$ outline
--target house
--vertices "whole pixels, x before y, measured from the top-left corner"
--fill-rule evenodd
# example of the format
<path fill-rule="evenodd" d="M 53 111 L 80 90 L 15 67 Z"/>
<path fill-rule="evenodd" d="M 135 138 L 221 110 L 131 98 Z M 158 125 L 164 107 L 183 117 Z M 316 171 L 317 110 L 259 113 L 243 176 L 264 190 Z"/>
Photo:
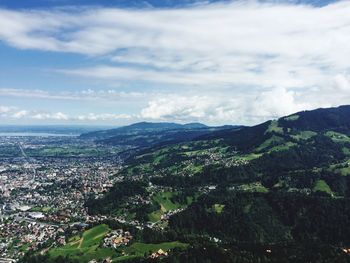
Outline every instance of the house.
<path fill-rule="evenodd" d="M 168 256 L 168 252 L 165 251 L 161 249 L 158 250 L 158 251 L 151 254 L 150 257 L 150 258 L 155 259 L 153 258 L 158 258 L 164 256 Z"/>

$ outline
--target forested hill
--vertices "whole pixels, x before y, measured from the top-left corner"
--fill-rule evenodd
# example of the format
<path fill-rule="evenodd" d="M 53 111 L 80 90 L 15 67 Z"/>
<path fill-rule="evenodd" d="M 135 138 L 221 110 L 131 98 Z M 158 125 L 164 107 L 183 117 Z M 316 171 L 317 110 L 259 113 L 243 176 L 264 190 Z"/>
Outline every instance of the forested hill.
<path fill-rule="evenodd" d="M 272 139 L 276 136 L 285 141 L 298 141 L 298 139 L 306 139 L 312 135 L 319 134 L 325 134 L 328 132 L 327 136 L 331 137 L 332 132 L 335 137 L 335 133 L 340 133 L 346 135 L 350 135 L 350 106 L 342 106 L 335 108 L 318 109 L 309 111 L 303 111 L 275 120 L 268 121 L 258 125 L 250 127 L 244 127 L 240 130 L 234 129 L 227 129 L 219 131 L 215 131 L 209 134 L 199 137 L 198 140 L 222 140 L 229 145 L 233 146 L 240 150 L 250 151 L 257 147 L 267 140 Z M 274 145 L 279 144 L 275 139 Z"/>
<path fill-rule="evenodd" d="M 282 127 L 294 129 L 305 130 L 309 130 L 317 132 L 322 132 L 331 130 L 343 133 L 350 135 L 350 106 L 342 106 L 335 108 L 319 109 L 311 111 L 305 111 L 301 112 L 279 119 L 279 125 Z"/>
<path fill-rule="evenodd" d="M 229 129 L 236 129 L 240 127 L 238 126 L 209 127 L 200 123 L 176 124 L 178 123 L 159 123 L 139 122 L 131 125 L 109 130 L 99 131 L 83 134 L 79 137 L 83 139 L 92 139 L 99 143 L 117 146 L 126 146 L 135 149 L 149 148 L 149 147 L 176 143 L 188 141 L 215 131 Z"/>
<path fill-rule="evenodd" d="M 195 123 L 181 124 L 165 122 L 154 123 L 150 122 L 141 122 L 135 123 L 127 126 L 117 127 L 119 128 L 84 133 L 79 137 L 84 138 L 105 139 L 120 135 L 128 135 L 142 133 L 157 132 L 169 130 L 195 129 L 207 128 L 207 126 L 203 124 L 199 123 Z"/>

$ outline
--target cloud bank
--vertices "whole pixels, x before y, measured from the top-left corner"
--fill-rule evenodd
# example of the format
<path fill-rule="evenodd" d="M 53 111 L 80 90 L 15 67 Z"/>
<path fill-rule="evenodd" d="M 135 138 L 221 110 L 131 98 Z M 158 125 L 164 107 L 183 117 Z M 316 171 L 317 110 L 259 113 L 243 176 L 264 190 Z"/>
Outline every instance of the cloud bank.
<path fill-rule="evenodd" d="M 322 7 L 277 3 L 262 3 L 249 1 L 201 5 L 186 8 L 166 9 L 144 9 L 82 8 L 16 11 L 0 9 L 0 40 L 15 48 L 79 54 L 94 61 L 94 65 L 88 67 L 62 68 L 51 70 L 56 74 L 66 75 L 76 78 L 103 80 L 104 84 L 117 83 L 125 86 L 133 82 L 143 83 L 149 87 L 164 87 L 161 91 L 152 88 L 134 93 L 154 93 L 153 99 L 146 95 L 137 115 L 126 112 L 122 115 L 158 120 L 195 120 L 213 123 L 238 123 L 249 124 L 291 113 L 299 110 L 347 104 L 350 100 L 350 15 L 350 1 L 342 1 Z M 72 94 L 58 94 L 58 99 L 80 98 Z M 94 115 L 84 115 L 86 119 L 94 120 Z M 122 91 L 115 97 L 130 93 Z M 87 93 L 82 98 L 90 98 Z M 42 97 L 55 95 L 42 94 Z"/>

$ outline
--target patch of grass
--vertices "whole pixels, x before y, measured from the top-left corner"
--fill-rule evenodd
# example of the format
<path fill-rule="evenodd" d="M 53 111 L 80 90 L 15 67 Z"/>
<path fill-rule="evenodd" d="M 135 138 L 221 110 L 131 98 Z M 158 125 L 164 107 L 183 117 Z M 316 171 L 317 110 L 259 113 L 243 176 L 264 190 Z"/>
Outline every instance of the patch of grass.
<path fill-rule="evenodd" d="M 224 204 L 215 204 L 214 203 L 213 208 L 216 213 L 221 214 L 225 206 Z"/>
<path fill-rule="evenodd" d="M 63 147 L 58 147 L 44 146 L 46 147 L 36 148 L 30 148 L 26 149 L 28 156 L 37 157 L 73 157 L 80 156 L 89 157 L 102 156 L 106 156 L 110 154 L 109 150 L 105 148 L 87 147 L 79 147 L 75 146 Z"/>
<path fill-rule="evenodd" d="M 287 142 L 287 143 L 273 147 L 269 150 L 269 152 L 278 151 L 283 151 L 287 150 L 292 147 L 295 146 L 296 146 L 296 144 L 291 142 Z"/>
<path fill-rule="evenodd" d="M 194 151 L 187 151 L 183 152 L 183 154 L 189 157 L 194 156 L 202 155 L 204 154 L 202 150 L 196 150 Z"/>
<path fill-rule="evenodd" d="M 284 118 L 284 120 L 289 121 L 295 121 L 299 119 L 300 117 L 300 116 L 296 114 L 294 115 L 288 116 Z"/>
<path fill-rule="evenodd" d="M 291 136 L 293 138 L 297 140 L 306 140 L 311 138 L 315 136 L 316 134 L 317 136 L 317 133 L 312 131 L 300 131 L 299 133 Z"/>
<path fill-rule="evenodd" d="M 159 155 L 155 156 L 155 157 L 153 161 L 153 165 L 158 165 L 167 158 L 167 155 L 163 154 Z"/>
<path fill-rule="evenodd" d="M 192 165 L 185 166 L 182 170 L 193 175 L 195 175 L 201 173 L 203 170 L 203 165 L 190 164 Z"/>
<path fill-rule="evenodd" d="M 255 152 L 259 153 L 260 152 L 267 152 L 288 150 L 290 148 L 296 145 L 295 143 L 289 142 L 285 140 L 285 139 L 278 136 L 273 135 L 272 137 L 264 141 L 260 146 L 255 149 Z"/>
<path fill-rule="evenodd" d="M 192 198 L 185 198 L 187 199 L 187 203 L 186 204 L 182 204 L 175 202 L 174 202 L 170 199 L 177 193 L 175 192 L 159 192 L 152 197 L 153 202 L 155 202 L 159 204 L 161 208 L 159 210 L 155 211 L 154 211 L 148 215 L 149 219 L 151 222 L 155 222 L 160 220 L 162 215 L 167 212 L 173 210 L 186 207 L 193 201 Z"/>
<path fill-rule="evenodd" d="M 107 248 L 103 248 L 99 247 L 100 244 L 103 238 L 110 230 L 109 226 L 102 224 L 88 230 L 83 233 L 82 237 L 76 236 L 71 237 L 68 243 L 64 246 L 51 249 L 48 253 L 50 257 L 55 258 L 59 256 L 68 257 L 79 261 L 83 263 L 88 262 L 93 259 L 101 260 L 107 257 L 117 257 L 117 254 L 114 249 Z"/>
<path fill-rule="evenodd" d="M 341 143 L 350 143 L 350 137 L 347 136 L 347 135 L 340 133 L 332 131 L 327 131 L 325 135 L 332 139 L 334 142 Z"/>
<path fill-rule="evenodd" d="M 238 159 L 244 159 L 242 160 L 250 161 L 258 158 L 262 156 L 264 154 L 260 153 L 253 153 L 245 155 L 240 155 L 239 154 Z"/>
<path fill-rule="evenodd" d="M 330 171 L 338 173 L 343 176 L 347 176 L 350 175 L 350 159 L 348 159 L 341 163 L 338 163 L 330 165 L 329 169 Z"/>
<path fill-rule="evenodd" d="M 174 210 L 182 206 L 179 204 L 174 203 L 170 200 L 173 195 L 173 193 L 171 192 L 159 192 L 155 196 L 154 195 L 152 199 L 160 205 L 162 210 L 165 211 Z"/>
<path fill-rule="evenodd" d="M 264 141 L 260 146 L 255 149 L 256 152 L 260 152 L 267 148 L 277 145 L 283 144 L 285 141 L 284 139 L 278 136 L 273 135 L 272 137 Z"/>
<path fill-rule="evenodd" d="M 160 210 L 156 210 L 158 211 L 153 211 L 152 213 L 148 214 L 148 219 L 152 222 L 156 222 L 160 220 L 162 215 L 164 214 L 164 212 Z"/>
<path fill-rule="evenodd" d="M 81 246 L 82 247 L 89 247 L 100 243 L 105 235 L 110 231 L 110 229 L 107 225 L 103 224 L 101 225 L 99 225 L 84 232 L 82 239 Z"/>
<path fill-rule="evenodd" d="M 267 193 L 268 191 L 269 190 L 260 183 L 262 182 L 256 182 L 248 184 L 243 184 L 236 187 L 236 188 L 238 191 L 251 192 Z"/>
<path fill-rule="evenodd" d="M 346 147 L 342 147 L 344 148 L 342 150 L 345 155 L 350 156 L 350 149 Z"/>
<path fill-rule="evenodd" d="M 317 180 L 313 188 L 313 191 L 317 192 L 318 191 L 327 193 L 331 195 L 333 195 L 333 193 L 331 189 L 327 183 L 323 180 Z"/>
<path fill-rule="evenodd" d="M 243 211 L 245 214 L 250 213 L 252 205 L 253 204 L 248 204 L 244 206 Z"/>
<path fill-rule="evenodd" d="M 25 252 L 27 252 L 30 245 L 31 244 L 25 244 L 20 247 L 20 251 Z"/>
<path fill-rule="evenodd" d="M 350 167 L 343 167 L 345 168 L 341 168 L 338 170 L 342 176 L 346 176 L 350 175 Z"/>
<path fill-rule="evenodd" d="M 278 126 L 278 121 L 274 121 L 276 120 L 272 121 L 271 122 L 271 123 L 266 131 L 266 133 L 270 133 L 274 132 L 276 133 L 283 134 L 284 132 L 283 133 L 283 128 Z"/>

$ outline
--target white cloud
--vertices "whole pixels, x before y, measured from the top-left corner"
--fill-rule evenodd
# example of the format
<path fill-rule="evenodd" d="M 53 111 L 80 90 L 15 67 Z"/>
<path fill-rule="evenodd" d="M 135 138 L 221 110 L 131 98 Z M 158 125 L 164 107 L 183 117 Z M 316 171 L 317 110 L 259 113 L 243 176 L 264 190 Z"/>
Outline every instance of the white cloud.
<path fill-rule="evenodd" d="M 38 120 L 53 120 L 66 121 L 70 119 L 71 118 L 67 115 L 61 112 L 54 112 L 54 113 L 39 111 L 33 110 L 29 110 L 21 109 L 17 107 L 9 106 L 0 106 L 0 118 L 7 119 L 14 119 L 18 120 L 20 119 L 24 119 L 31 120 L 29 119 Z"/>
<path fill-rule="evenodd" d="M 5 114 L 9 112 L 14 108 L 6 106 L 1 106 L 0 104 L 0 114 Z"/>
<path fill-rule="evenodd" d="M 346 92 L 350 93 L 350 80 L 349 76 L 341 74 L 338 74 L 334 77 L 335 87 L 337 89 L 341 92 Z"/>
<path fill-rule="evenodd" d="M 297 93 L 281 88 L 276 89 L 263 92 L 256 97 L 253 95 L 249 98 L 241 96 L 224 96 L 219 94 L 208 96 L 187 96 L 171 95 L 157 98 L 149 102 L 148 106 L 142 109 L 139 118 L 143 119 L 164 120 L 168 121 L 173 120 L 184 122 L 196 121 L 207 122 L 211 124 L 223 124 L 227 123 L 246 124 L 256 123 L 262 120 L 272 119 L 295 112 L 307 109 L 312 109 L 314 105 L 297 101 Z"/>
<path fill-rule="evenodd" d="M 99 121 L 97 122 L 116 121 L 127 120 L 132 118 L 136 118 L 135 116 L 124 114 L 103 113 L 99 114 L 91 113 L 84 115 L 80 115 L 76 116 L 67 114 L 62 112 L 52 112 L 33 110 L 28 110 L 20 109 L 16 107 L 8 106 L 0 106 L 0 119 L 7 120 L 32 120 L 41 122 L 42 121 L 50 121 L 67 122 L 71 121 L 78 122 L 94 122 Z"/>
<path fill-rule="evenodd" d="M 26 116 L 27 116 L 28 112 L 25 110 L 21 110 L 14 112 L 12 115 L 12 117 L 17 119 L 22 118 Z"/>
<path fill-rule="evenodd" d="M 62 121 L 66 121 L 70 119 L 69 116 L 61 112 L 58 112 L 54 113 L 34 113 L 29 117 L 36 120 L 53 120 Z"/>
<path fill-rule="evenodd" d="M 141 114 L 141 118 L 152 119 L 160 119 L 164 120 L 171 119 L 180 119 L 202 118 L 206 117 L 206 111 L 210 109 L 214 106 L 213 102 L 208 97 L 202 96 L 197 96 L 187 97 L 179 96 L 173 95 L 175 96 L 168 96 L 160 98 L 150 101 L 148 107 L 142 109 Z"/>
<path fill-rule="evenodd" d="M 79 115 L 76 119 L 80 121 L 113 121 L 118 120 L 131 119 L 132 117 L 131 115 L 125 114 L 111 114 L 107 113 L 101 114 L 90 113 L 86 115 Z"/>
<path fill-rule="evenodd" d="M 107 8 L 16 11 L 0 9 L 0 40 L 11 46 L 23 49 L 33 49 L 77 53 L 92 57 L 97 64 L 84 68 L 64 68 L 54 71 L 73 76 L 103 80 L 107 83 L 121 83 L 126 85 L 137 82 L 145 82 L 159 86 L 164 85 L 164 90 L 153 99 L 143 92 L 97 91 L 88 89 L 83 92 L 51 93 L 38 90 L 33 92 L 6 90 L 0 89 L 0 95 L 58 99 L 91 100 L 95 98 L 109 100 L 140 98 L 147 107 L 141 106 L 139 117 L 162 120 L 200 120 L 215 123 L 254 123 L 300 110 L 349 103 L 350 99 L 350 15 L 350 1 L 343 1 L 320 7 L 279 3 L 238 2 L 212 4 L 168 10 L 157 9 L 128 10 Z M 111 120 L 123 118 L 122 115 L 90 113 L 76 118 L 84 120 Z M 173 87 L 181 87 L 176 96 Z M 160 92 L 151 89 L 150 93 Z"/>
<path fill-rule="evenodd" d="M 37 89 L 34 90 L 26 89 L 0 88 L 0 96 L 7 97 L 14 97 L 27 98 L 40 99 L 63 100 L 76 100 L 80 101 L 85 100 L 89 101 L 94 100 L 107 100 L 114 101 L 119 99 L 132 98 L 141 98 L 147 96 L 143 93 L 139 92 L 126 92 L 108 89 L 106 90 L 96 90 L 88 89 L 80 91 L 61 91 L 51 92 L 43 90 Z"/>
<path fill-rule="evenodd" d="M 312 109 L 314 105 L 307 103 L 300 102 L 300 100 L 298 100 L 296 92 L 287 90 L 282 88 L 278 88 L 264 92 L 263 92 L 256 97 L 248 107 L 249 111 L 249 115 L 254 114 L 256 118 L 261 117 L 265 119 L 272 118 L 276 118 L 296 112 L 308 109 Z"/>

